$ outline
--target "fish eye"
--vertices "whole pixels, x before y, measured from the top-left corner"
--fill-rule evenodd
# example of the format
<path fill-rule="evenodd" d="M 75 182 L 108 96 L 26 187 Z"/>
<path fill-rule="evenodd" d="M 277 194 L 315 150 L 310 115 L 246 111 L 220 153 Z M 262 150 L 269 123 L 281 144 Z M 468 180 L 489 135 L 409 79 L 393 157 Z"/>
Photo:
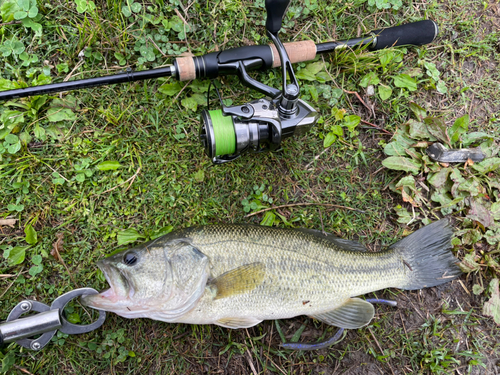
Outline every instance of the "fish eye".
<path fill-rule="evenodd" d="M 138 256 L 135 252 L 131 251 L 132 252 L 127 252 L 123 257 L 123 263 L 129 266 L 132 266 L 136 264 L 138 260 Z"/>

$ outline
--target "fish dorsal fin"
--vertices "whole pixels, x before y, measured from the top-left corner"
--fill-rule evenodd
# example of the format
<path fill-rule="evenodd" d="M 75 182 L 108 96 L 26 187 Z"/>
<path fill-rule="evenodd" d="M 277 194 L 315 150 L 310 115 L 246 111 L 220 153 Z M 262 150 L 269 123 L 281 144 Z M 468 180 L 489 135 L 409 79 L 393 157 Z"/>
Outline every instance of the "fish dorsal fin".
<path fill-rule="evenodd" d="M 213 291 L 214 295 L 214 299 L 219 299 L 250 292 L 261 284 L 265 275 L 265 265 L 259 262 L 244 265 L 229 271 L 219 276 L 210 282 L 209 285 Z"/>
<path fill-rule="evenodd" d="M 235 329 L 244 328 L 248 328 L 254 326 L 263 321 L 256 318 L 248 317 L 226 317 L 228 318 L 223 318 L 216 321 L 215 324 L 227 328 Z"/>
<path fill-rule="evenodd" d="M 351 251 L 357 251 L 366 252 L 367 250 L 365 246 L 358 242 L 354 241 L 347 240 L 339 238 L 332 234 L 323 232 L 318 230 L 311 229 L 299 228 L 298 230 L 324 240 L 330 241 L 338 247 L 344 250 Z"/>
<path fill-rule="evenodd" d="M 372 319 L 374 315 L 374 308 L 372 304 L 361 299 L 357 298 L 350 298 L 340 307 L 324 313 L 313 315 L 312 317 L 327 324 L 348 329 L 356 329 L 367 325 Z"/>

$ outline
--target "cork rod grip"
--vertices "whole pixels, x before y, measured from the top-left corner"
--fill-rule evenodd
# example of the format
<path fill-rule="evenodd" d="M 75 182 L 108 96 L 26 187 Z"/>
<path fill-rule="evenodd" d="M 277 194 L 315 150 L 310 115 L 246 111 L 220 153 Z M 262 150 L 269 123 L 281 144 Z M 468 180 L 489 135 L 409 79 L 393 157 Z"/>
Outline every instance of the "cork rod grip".
<path fill-rule="evenodd" d="M 290 61 L 294 63 L 312 60 L 316 57 L 316 46 L 313 41 L 307 40 L 309 41 L 304 41 L 285 43 L 284 45 L 289 57 Z M 181 81 L 187 81 L 196 79 L 197 77 L 194 57 L 190 56 L 185 56 L 176 58 L 176 62 L 178 73 L 178 79 Z M 275 68 L 281 66 L 281 61 L 278 52 L 274 46 L 275 45 L 269 45 L 272 53 L 273 61 L 272 67 Z"/>
<path fill-rule="evenodd" d="M 284 43 L 284 46 L 291 62 L 291 63 L 295 63 L 313 60 L 316 55 L 316 44 L 310 40 L 296 42 Z M 275 46 L 270 44 L 271 49 L 273 53 L 273 68 L 279 67 L 281 66 L 281 62 L 279 54 Z"/>

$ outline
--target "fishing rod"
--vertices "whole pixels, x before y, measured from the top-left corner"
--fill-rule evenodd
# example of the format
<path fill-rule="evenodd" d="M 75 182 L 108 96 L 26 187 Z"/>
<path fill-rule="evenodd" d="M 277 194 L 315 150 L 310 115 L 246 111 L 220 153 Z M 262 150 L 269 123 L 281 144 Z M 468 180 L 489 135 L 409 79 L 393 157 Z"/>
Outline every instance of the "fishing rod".
<path fill-rule="evenodd" d="M 4 100 L 76 90 L 99 86 L 117 84 L 171 76 L 180 81 L 187 81 L 206 78 L 213 79 L 220 76 L 237 75 L 244 85 L 265 95 L 266 98 L 235 106 L 225 106 L 218 92 L 221 110 L 202 110 L 199 137 L 207 155 L 216 165 L 236 159 L 248 151 L 253 153 L 278 150 L 283 139 L 307 132 L 318 120 L 319 114 L 312 106 L 299 98 L 300 88 L 291 64 L 313 60 L 319 54 L 363 48 L 373 51 L 395 46 L 410 45 L 419 46 L 433 42 L 438 33 L 437 24 L 431 19 L 372 31 L 363 37 L 322 43 L 317 44 L 310 40 L 282 44 L 278 34 L 290 0 L 266 0 L 265 4 L 267 12 L 266 31 L 273 44 L 265 45 L 244 46 L 206 54 L 198 57 L 188 56 L 177 57 L 171 66 L 141 71 L 128 70 L 118 74 L 17 89 L 0 92 L 0 100 Z M 282 86 L 281 90 L 266 85 L 249 76 L 247 71 L 256 70 L 265 70 L 278 67 L 282 68 Z"/>

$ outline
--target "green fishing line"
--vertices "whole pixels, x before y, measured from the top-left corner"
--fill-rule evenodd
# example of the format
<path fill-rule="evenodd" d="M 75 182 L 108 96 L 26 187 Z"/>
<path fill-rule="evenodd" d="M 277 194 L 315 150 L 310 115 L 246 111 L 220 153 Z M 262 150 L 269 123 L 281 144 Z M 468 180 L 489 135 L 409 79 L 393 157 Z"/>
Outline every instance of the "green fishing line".
<path fill-rule="evenodd" d="M 212 120 L 215 144 L 216 155 L 227 155 L 235 153 L 236 145 L 236 139 L 235 132 L 233 124 L 233 120 L 231 116 L 225 116 L 222 114 L 222 110 L 211 110 L 209 112 L 211 120 Z"/>

